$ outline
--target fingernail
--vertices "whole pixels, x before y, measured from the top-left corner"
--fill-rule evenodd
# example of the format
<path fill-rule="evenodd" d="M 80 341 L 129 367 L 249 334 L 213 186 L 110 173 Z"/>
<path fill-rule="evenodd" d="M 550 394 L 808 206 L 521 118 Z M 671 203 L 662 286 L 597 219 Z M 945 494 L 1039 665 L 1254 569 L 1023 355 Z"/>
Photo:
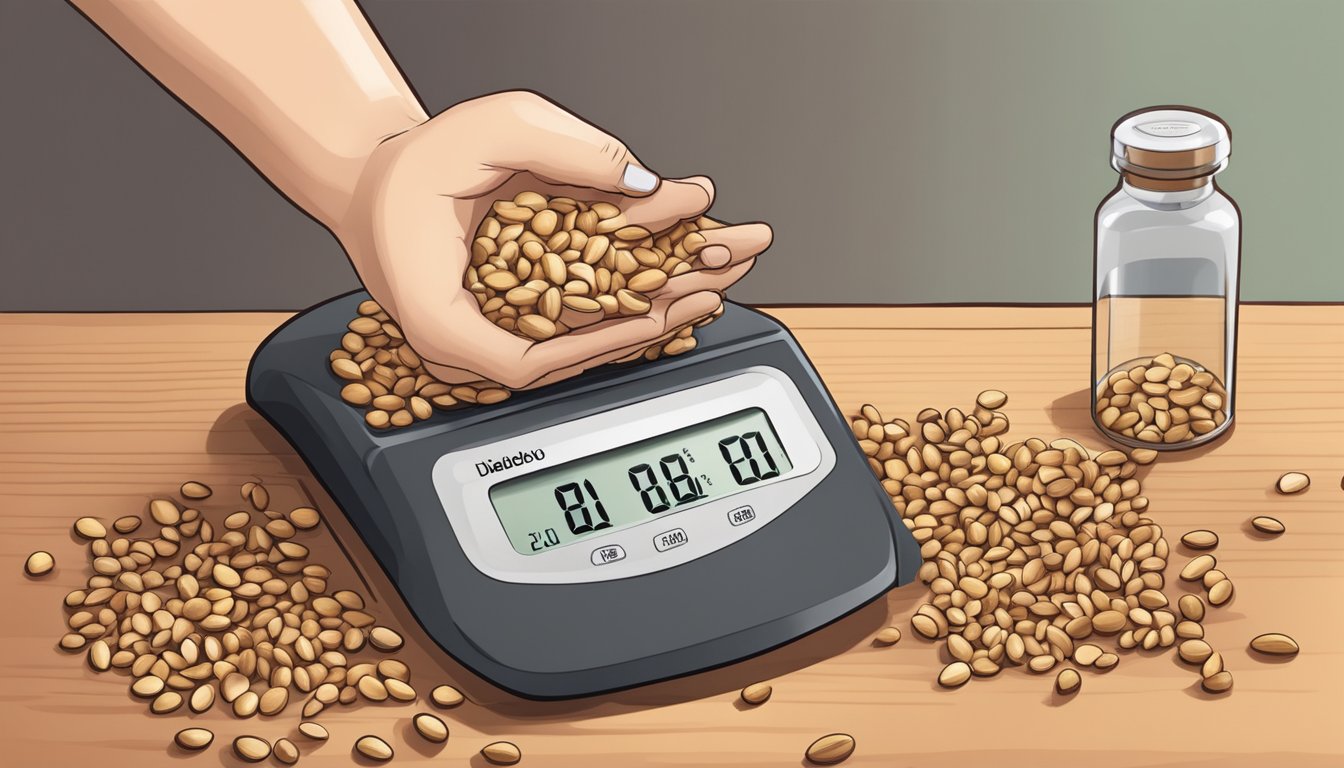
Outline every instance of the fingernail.
<path fill-rule="evenodd" d="M 700 253 L 701 260 L 704 265 L 710 268 L 719 268 L 728 264 L 731 260 L 731 252 L 727 247 L 715 245 L 704 248 Z"/>
<path fill-rule="evenodd" d="M 628 163 L 625 168 L 621 184 L 623 188 L 637 192 L 651 192 L 658 186 L 659 180 L 655 174 L 644 168 L 633 163 Z"/>

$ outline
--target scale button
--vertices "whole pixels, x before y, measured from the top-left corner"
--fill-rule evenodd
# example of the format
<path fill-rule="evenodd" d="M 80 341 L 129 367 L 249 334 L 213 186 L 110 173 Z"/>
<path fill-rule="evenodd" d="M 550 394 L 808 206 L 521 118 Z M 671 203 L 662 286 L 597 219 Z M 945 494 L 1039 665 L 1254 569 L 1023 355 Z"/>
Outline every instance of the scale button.
<path fill-rule="evenodd" d="M 654 542 L 656 549 L 660 552 L 666 551 L 688 543 L 688 536 L 682 528 L 677 528 L 660 534 L 654 538 Z"/>
<path fill-rule="evenodd" d="M 625 550 L 619 545 L 608 545 L 594 550 L 591 556 L 591 561 L 593 565 L 601 565 L 621 560 L 626 557 Z"/>
<path fill-rule="evenodd" d="M 751 506 L 744 506 L 731 510 L 728 514 L 728 519 L 731 525 L 738 526 L 754 521 L 756 518 L 756 514 Z"/>

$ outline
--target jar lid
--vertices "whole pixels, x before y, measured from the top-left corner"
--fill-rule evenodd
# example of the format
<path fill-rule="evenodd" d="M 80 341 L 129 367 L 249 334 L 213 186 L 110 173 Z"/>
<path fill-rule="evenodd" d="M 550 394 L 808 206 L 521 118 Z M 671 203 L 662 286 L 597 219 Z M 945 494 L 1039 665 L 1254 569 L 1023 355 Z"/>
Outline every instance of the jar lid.
<path fill-rule="evenodd" d="M 1186 179 L 1216 174 L 1226 166 L 1230 152 L 1230 133 L 1221 119 L 1212 114 L 1177 108 L 1151 108 L 1128 114 L 1115 125 L 1112 132 L 1112 166 L 1118 171 L 1152 179 Z"/>

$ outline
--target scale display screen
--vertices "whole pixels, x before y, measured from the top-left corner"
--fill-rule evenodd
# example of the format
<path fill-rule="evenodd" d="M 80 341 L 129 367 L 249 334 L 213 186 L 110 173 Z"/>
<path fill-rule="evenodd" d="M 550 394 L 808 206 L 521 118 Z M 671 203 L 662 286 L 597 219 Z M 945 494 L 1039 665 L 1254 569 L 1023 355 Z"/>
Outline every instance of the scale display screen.
<path fill-rule="evenodd" d="M 749 408 L 643 441 L 584 457 L 555 467 L 507 480 L 490 488 L 489 498 L 514 549 L 525 556 L 639 524 L 790 475 L 793 467 L 765 410 Z"/>

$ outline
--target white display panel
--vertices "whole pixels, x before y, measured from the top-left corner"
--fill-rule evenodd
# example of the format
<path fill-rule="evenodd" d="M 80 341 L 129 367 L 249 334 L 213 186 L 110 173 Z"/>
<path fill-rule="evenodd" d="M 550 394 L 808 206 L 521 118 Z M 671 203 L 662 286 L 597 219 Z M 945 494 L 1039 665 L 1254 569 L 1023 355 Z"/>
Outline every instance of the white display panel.
<path fill-rule="evenodd" d="M 599 540 L 621 529 L 651 521 L 653 516 L 684 512 L 711 500 L 789 477 L 793 467 L 763 409 L 751 408 L 547 469 L 535 471 L 492 486 L 488 495 L 515 551 L 525 555 L 546 553 L 555 547 Z"/>
<path fill-rule="evenodd" d="M 435 464 L 431 475 L 439 498 L 467 557 L 484 574 L 504 581 L 528 583 L 575 583 L 624 578 L 679 565 L 731 544 L 766 525 L 813 489 L 834 467 L 834 452 L 795 385 L 779 369 L 754 367 L 728 377 L 483 446 L 444 455 Z M 497 514 L 490 493 L 497 486 L 506 489 L 558 467 L 629 447 L 658 446 L 660 438 L 742 413 L 760 412 L 790 468 L 771 478 L 676 508 L 609 530 L 596 531 L 533 554 L 519 552 Z"/>

